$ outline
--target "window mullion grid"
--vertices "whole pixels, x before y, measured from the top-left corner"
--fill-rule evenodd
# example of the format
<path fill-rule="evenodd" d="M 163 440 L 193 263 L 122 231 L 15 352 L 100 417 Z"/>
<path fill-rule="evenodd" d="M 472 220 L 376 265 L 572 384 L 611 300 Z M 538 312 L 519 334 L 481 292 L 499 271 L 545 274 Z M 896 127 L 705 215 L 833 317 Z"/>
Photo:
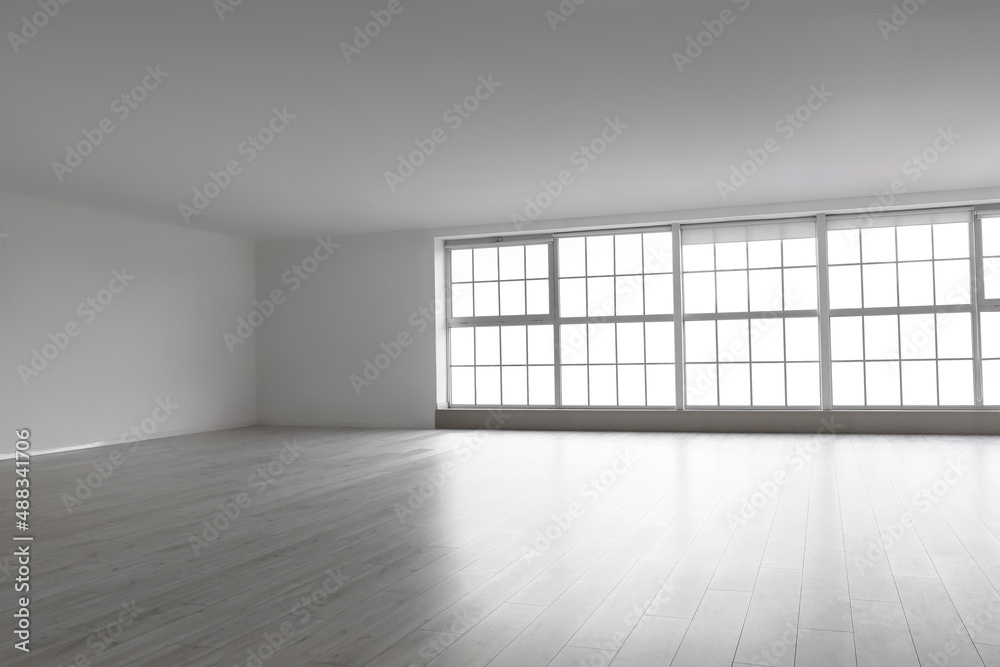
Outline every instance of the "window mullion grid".
<path fill-rule="evenodd" d="M 938 261 L 937 263 L 934 229 L 934 225 L 930 225 L 931 229 L 931 253 L 932 283 L 934 310 L 933 317 L 935 336 L 935 349 L 934 354 L 936 405 L 940 407 L 940 368 L 939 334 L 938 327 L 938 320 L 939 306 L 937 296 L 937 290 L 936 277 Z M 902 357 L 902 351 L 900 348 L 900 357 Z"/>
<path fill-rule="evenodd" d="M 611 235 L 612 243 L 612 276 L 611 274 L 612 288 L 613 315 L 617 315 L 617 292 L 616 285 L 617 269 L 615 252 L 617 239 L 616 235 Z M 614 325 L 614 343 L 615 363 L 614 367 L 616 406 L 621 406 L 619 381 L 618 346 L 617 348 L 618 337 L 617 322 Z"/>
<path fill-rule="evenodd" d="M 589 319 L 590 313 L 589 288 L 589 264 L 588 260 L 589 250 L 589 239 L 585 238 L 583 243 L 584 251 L 584 283 L 585 311 Z M 589 322 L 586 326 L 586 335 L 585 364 L 587 383 L 587 406 L 592 406 L 591 393 L 591 367 L 589 353 L 591 332 Z"/>
<path fill-rule="evenodd" d="M 827 220 L 825 214 L 819 214 L 816 218 L 817 262 L 817 282 L 819 291 L 818 300 L 818 322 L 820 342 L 820 405 L 822 410 L 832 410 L 833 405 L 832 392 L 833 385 L 832 378 L 832 357 L 831 324 L 829 281 L 829 250 Z"/>
<path fill-rule="evenodd" d="M 452 273 L 451 269 L 452 261 L 452 255 L 451 251 L 445 250 L 444 254 L 445 262 L 444 270 L 445 276 L 445 317 L 446 321 L 445 332 L 445 355 L 446 383 L 446 403 L 450 408 L 453 404 L 452 380 L 451 345 L 452 295 Z"/>
<path fill-rule="evenodd" d="M 721 407 L 721 372 L 718 331 L 718 321 L 714 323 L 715 341 L 716 395 L 716 405 Z M 718 293 L 719 289 L 718 282 L 717 244 L 712 243 L 713 259 L 713 266 L 712 270 L 713 286 L 713 298 L 714 302 L 713 313 L 718 315 Z"/>
<path fill-rule="evenodd" d="M 974 211 L 970 227 L 970 245 L 971 283 L 970 303 L 972 307 L 972 315 L 974 403 L 977 408 L 984 407 L 983 371 L 980 304 L 981 298 L 985 296 L 984 261 L 984 249 L 982 243 L 981 217 Z"/>
<path fill-rule="evenodd" d="M 897 336 L 898 378 L 900 405 L 902 407 L 904 403 L 904 389 L 902 367 L 903 362 L 902 355 L 902 346 L 901 315 L 896 315 Z M 898 226 L 893 229 L 894 251 L 894 271 L 896 278 L 896 283 L 895 287 L 896 295 L 896 306 L 899 307 L 901 303 L 901 292 L 899 276 L 900 261 L 899 258 L 899 228 Z M 933 274 L 933 263 L 932 265 L 932 276 Z M 938 397 L 938 403 L 941 401 Z"/>
<path fill-rule="evenodd" d="M 861 314 L 862 334 L 862 369 L 863 389 L 864 405 L 868 407 L 867 364 L 868 366 L 866 336 L 866 315 Z M 863 236 L 859 231 L 859 238 L 860 256 L 859 273 L 861 289 L 861 298 L 862 306 L 861 310 L 865 313 L 864 266 L 864 245 Z"/>
<path fill-rule="evenodd" d="M 787 407 L 788 400 L 788 389 L 787 374 L 788 370 L 787 355 L 787 319 L 781 318 L 782 338 L 782 364 L 784 388 L 783 397 L 783 405 Z M 786 309 L 785 297 L 786 293 L 785 286 L 784 242 L 780 239 L 781 273 L 781 288 L 782 312 Z"/>
<path fill-rule="evenodd" d="M 682 273 L 681 238 L 681 229 L 679 225 L 673 225 L 671 229 L 672 249 L 672 282 L 674 299 L 673 308 L 674 319 L 675 371 L 675 409 L 683 411 L 686 407 L 686 362 L 684 350 L 684 319 Z"/>
<path fill-rule="evenodd" d="M 642 314 L 646 315 L 646 301 L 645 280 L 646 272 L 645 259 L 646 255 L 645 234 L 639 234 L 640 242 L 641 261 L 639 278 L 642 301 Z M 646 353 L 648 349 L 646 323 L 645 319 L 642 325 L 643 339 L 643 370 L 644 392 L 644 406 L 649 407 L 648 392 L 648 386 L 649 382 L 648 371 L 649 365 Z"/>
<path fill-rule="evenodd" d="M 563 407 L 562 394 L 562 384 L 561 371 L 562 367 L 561 354 L 561 320 L 559 292 L 560 285 L 558 281 L 559 274 L 558 269 L 558 253 L 556 248 L 557 240 L 553 239 L 549 246 L 549 260 L 548 264 L 550 289 L 549 300 L 550 315 L 552 319 L 553 333 L 553 343 L 554 405 L 558 407 Z"/>

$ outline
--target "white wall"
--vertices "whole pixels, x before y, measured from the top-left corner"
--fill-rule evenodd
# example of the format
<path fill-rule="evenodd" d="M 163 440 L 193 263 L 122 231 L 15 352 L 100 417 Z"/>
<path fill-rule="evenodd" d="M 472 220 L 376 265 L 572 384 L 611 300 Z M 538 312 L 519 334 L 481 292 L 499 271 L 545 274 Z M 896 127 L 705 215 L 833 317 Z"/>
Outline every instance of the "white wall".
<path fill-rule="evenodd" d="M 425 315 L 432 315 L 434 299 L 434 240 L 432 234 L 407 232 L 348 236 L 331 239 L 342 244 L 295 290 L 293 266 L 299 265 L 317 249 L 317 240 L 263 241 L 257 244 L 257 296 L 263 300 L 275 289 L 281 289 L 285 300 L 256 332 L 258 355 L 258 418 L 262 424 L 433 428 L 435 405 L 435 331 Z M 363 379 L 366 359 L 386 365 L 381 344 L 396 341 L 401 334 L 409 334 L 409 345 L 367 386 L 360 387 L 360 395 L 351 384 L 351 374 Z"/>
<path fill-rule="evenodd" d="M 35 451 L 120 439 L 132 426 L 154 430 L 153 436 L 215 429 L 255 423 L 255 355 L 252 340 L 231 355 L 223 341 L 223 331 L 235 329 L 237 315 L 248 312 L 253 298 L 254 243 L 201 230 L 190 229 L 0 193 L 0 253 L 0 455 L 13 452 L 15 429 L 30 428 Z M 17 366 L 32 367 L 33 349 L 54 356 L 41 371 L 23 381 Z M 124 269 L 135 278 L 125 288 L 115 281 L 116 294 L 106 291 L 114 272 Z M 112 298 L 100 313 L 86 305 L 86 298 Z M 156 403 L 168 399 L 178 407 L 168 416 Z M 62 338 L 68 324 L 77 336 Z M 65 349 L 50 345 L 50 332 Z"/>

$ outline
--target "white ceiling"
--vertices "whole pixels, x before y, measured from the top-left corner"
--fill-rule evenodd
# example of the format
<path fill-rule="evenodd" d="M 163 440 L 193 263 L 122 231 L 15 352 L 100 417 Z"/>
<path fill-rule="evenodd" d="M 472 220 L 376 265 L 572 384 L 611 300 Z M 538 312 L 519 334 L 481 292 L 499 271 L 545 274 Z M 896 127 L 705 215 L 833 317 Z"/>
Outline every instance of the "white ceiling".
<path fill-rule="evenodd" d="M 891 19 L 894 0 L 723 0 L 707 1 L 586 0 L 553 31 L 544 11 L 558 9 L 559 0 L 400 0 L 402 11 L 348 64 L 339 46 L 390 0 L 244 0 L 221 20 L 211 0 L 71 0 L 15 54 L 8 35 L 0 49 L 0 190 L 185 224 L 178 207 L 231 159 L 241 161 L 242 173 L 190 225 L 259 238 L 327 231 L 358 232 L 504 223 L 563 168 L 573 172 L 573 182 L 543 215 L 548 219 L 714 208 L 723 205 L 716 183 L 771 136 L 781 148 L 725 205 L 745 205 L 867 196 L 901 178 L 909 193 L 996 187 L 1000 170 L 1000 89 L 996 84 L 1000 50 L 1000 3 L 990 0 L 909 0 L 918 11 L 885 40 L 876 22 Z M 406 182 L 390 193 L 383 173 L 439 126 L 448 138 Z M 51 165 L 106 116 L 116 129 L 60 184 Z M 734 20 L 696 60 L 679 73 L 671 56 L 728 7 Z M 582 174 L 570 160 L 577 147 L 598 135 L 607 118 L 620 118 L 629 128 Z M 266 126 L 275 106 L 297 116 L 252 164 L 237 152 L 242 140 Z M 144 68 L 157 65 L 169 75 L 128 118 L 119 121 L 111 102 L 143 80 Z M 443 117 L 444 110 L 475 91 L 478 77 L 492 75 L 501 85 L 457 131 Z M 805 102 L 811 86 L 825 86 L 834 96 L 788 140 L 774 123 Z M 942 126 L 961 136 L 942 158 L 916 180 L 903 167 L 910 156 L 931 147 Z M 19 32 L 23 18 L 39 11 L 38 0 L 5 0 L 0 7 L 0 29 Z"/>

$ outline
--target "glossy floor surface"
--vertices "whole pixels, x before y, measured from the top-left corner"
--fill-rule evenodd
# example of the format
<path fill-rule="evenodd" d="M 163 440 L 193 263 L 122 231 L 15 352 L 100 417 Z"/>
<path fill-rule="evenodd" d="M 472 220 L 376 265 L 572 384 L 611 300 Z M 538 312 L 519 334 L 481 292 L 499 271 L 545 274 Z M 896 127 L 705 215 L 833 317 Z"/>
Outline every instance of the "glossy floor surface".
<path fill-rule="evenodd" d="M 252 428 L 41 456 L 32 462 L 31 653 L 12 648 L 14 558 L 0 562 L 5 628 L 0 665 L 384 666 L 602 667 L 773 665 L 834 666 L 1000 665 L 1000 438 L 337 430 Z M 13 527 L 13 463 L 2 461 L 0 523 Z"/>

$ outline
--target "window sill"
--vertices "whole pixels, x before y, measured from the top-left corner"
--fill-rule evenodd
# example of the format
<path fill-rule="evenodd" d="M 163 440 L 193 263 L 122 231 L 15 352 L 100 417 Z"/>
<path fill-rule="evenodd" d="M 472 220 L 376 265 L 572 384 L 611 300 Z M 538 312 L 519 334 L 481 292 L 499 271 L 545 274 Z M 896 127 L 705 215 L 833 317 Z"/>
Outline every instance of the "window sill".
<path fill-rule="evenodd" d="M 1000 411 L 993 409 L 938 409 L 922 411 L 874 409 L 829 411 L 805 409 L 750 410 L 704 409 L 687 410 L 628 408 L 624 409 L 468 408 L 444 408 L 435 411 L 435 426 L 440 429 L 565 430 L 592 431 L 711 432 L 752 433 L 984 435 L 1000 435 Z"/>

